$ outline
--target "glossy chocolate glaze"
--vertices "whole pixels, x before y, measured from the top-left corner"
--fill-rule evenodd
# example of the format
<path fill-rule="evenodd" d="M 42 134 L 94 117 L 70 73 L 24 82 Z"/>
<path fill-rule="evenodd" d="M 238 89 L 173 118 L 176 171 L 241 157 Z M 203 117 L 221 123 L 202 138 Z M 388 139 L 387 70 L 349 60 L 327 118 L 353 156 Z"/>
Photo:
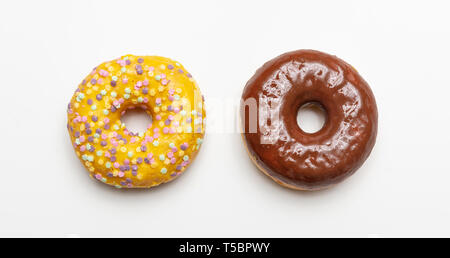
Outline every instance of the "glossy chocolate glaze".
<path fill-rule="evenodd" d="M 368 85 L 353 67 L 337 57 L 316 51 L 308 50 L 298 50 L 281 55 L 263 65 L 247 83 L 243 92 L 241 106 L 241 120 L 244 131 L 243 137 L 250 155 L 258 167 L 275 181 L 287 187 L 304 190 L 316 190 L 328 187 L 340 182 L 355 172 L 368 157 L 375 143 L 378 117 L 375 99 Z M 296 121 L 298 109 L 307 102 L 319 102 L 327 113 L 326 122 L 320 131 L 310 134 L 301 130 Z M 257 100 L 257 117 L 251 115 L 250 107 L 246 104 L 251 103 L 251 99 Z M 252 120 L 258 127 L 252 130 Z"/>

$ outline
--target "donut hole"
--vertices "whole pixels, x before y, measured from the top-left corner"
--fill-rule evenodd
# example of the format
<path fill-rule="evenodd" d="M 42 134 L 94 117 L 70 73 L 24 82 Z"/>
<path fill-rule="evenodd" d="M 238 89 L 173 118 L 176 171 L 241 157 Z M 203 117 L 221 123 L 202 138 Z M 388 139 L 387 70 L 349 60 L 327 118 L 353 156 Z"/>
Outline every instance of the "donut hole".
<path fill-rule="evenodd" d="M 307 102 L 300 107 L 297 113 L 297 123 L 300 129 L 306 133 L 311 133 L 309 134 L 315 133 L 321 130 L 325 124 L 326 120 L 327 114 L 325 110 L 321 104 L 317 102 Z"/>
<path fill-rule="evenodd" d="M 141 108 L 130 108 L 128 109 L 122 113 L 121 117 L 121 121 L 126 127 L 128 131 L 139 134 L 140 133 L 144 133 L 146 132 L 148 127 L 152 124 L 152 116 L 147 113 L 147 111 Z"/>

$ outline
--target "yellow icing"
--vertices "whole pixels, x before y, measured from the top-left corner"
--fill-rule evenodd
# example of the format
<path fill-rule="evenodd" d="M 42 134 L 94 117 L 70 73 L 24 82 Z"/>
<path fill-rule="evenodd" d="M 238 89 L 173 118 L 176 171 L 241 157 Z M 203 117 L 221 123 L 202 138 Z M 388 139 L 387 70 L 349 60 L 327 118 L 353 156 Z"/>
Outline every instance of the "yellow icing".
<path fill-rule="evenodd" d="M 103 63 L 94 69 L 79 86 L 68 107 L 68 127 L 70 136 L 77 155 L 92 177 L 110 185 L 120 188 L 148 188 L 170 181 L 180 175 L 194 159 L 203 140 L 205 112 L 201 92 L 196 82 L 180 63 L 167 58 L 155 56 L 139 56 L 127 55 L 117 59 Z M 131 134 L 120 120 L 121 114 L 129 108 L 143 108 L 153 119 L 152 124 L 144 134 L 138 135 Z M 113 154 L 113 147 L 117 152 Z M 96 133 L 99 128 L 101 133 Z M 169 119 L 170 124 L 166 124 Z"/>

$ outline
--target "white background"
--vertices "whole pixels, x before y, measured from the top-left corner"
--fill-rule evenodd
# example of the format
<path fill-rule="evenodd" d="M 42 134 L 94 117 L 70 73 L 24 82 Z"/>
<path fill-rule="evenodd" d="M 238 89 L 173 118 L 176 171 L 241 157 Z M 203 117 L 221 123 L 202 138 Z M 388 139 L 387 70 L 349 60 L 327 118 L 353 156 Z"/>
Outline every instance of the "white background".
<path fill-rule="evenodd" d="M 448 1 L 152 1 L 2 1 L 0 7 L 0 236 L 138 236 L 161 237 L 287 237 L 332 236 L 380 237 L 395 236 L 450 236 L 450 117 L 449 113 L 450 81 L 450 6 Z M 208 133 L 198 158 L 182 177 L 168 184 L 149 190 L 117 190 L 90 179 L 72 149 L 66 127 L 66 107 L 79 82 L 99 63 L 127 54 L 167 56 L 180 61 L 196 78 L 206 98 L 208 119 L 233 124 L 234 118 L 214 116 L 213 105 L 207 101 L 221 98 L 238 99 L 246 82 L 264 62 L 284 52 L 304 48 L 321 50 L 338 56 L 354 66 L 372 87 L 379 108 L 379 133 L 376 145 L 369 159 L 355 175 L 336 187 L 325 191 L 306 193 L 282 188 L 258 171 L 248 158 L 238 133 Z"/>

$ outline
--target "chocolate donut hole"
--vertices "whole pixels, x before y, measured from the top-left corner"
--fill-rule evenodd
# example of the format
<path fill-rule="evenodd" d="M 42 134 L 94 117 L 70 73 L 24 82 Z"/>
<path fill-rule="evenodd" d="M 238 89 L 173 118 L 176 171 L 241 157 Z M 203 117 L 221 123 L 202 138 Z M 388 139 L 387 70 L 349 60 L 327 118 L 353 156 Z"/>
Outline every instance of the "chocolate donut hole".
<path fill-rule="evenodd" d="M 302 105 L 298 110 L 297 115 L 297 124 L 300 129 L 304 132 L 310 134 L 318 132 L 323 128 L 326 122 L 327 118 L 327 113 L 325 109 L 321 103 L 316 101 L 307 102 Z"/>

